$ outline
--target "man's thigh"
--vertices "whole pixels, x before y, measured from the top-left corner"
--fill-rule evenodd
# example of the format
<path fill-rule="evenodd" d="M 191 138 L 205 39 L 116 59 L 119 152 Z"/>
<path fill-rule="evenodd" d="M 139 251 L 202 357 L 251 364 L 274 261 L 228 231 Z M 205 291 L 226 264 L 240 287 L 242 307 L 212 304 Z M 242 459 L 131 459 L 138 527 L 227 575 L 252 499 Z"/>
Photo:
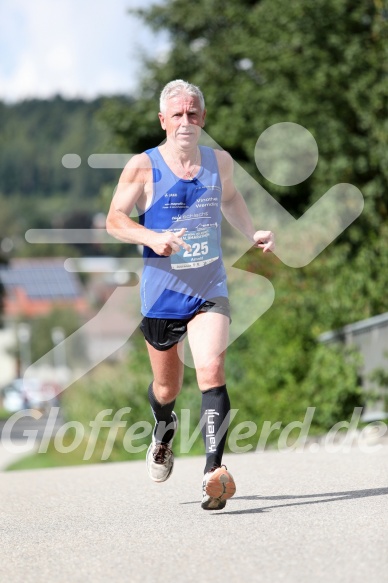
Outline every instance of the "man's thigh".
<path fill-rule="evenodd" d="M 225 355 L 228 344 L 229 330 L 229 317 L 223 314 L 211 312 L 200 312 L 188 323 L 188 338 L 197 374 L 198 383 L 202 391 L 213 386 L 219 386 L 225 383 L 224 366 Z"/>
<path fill-rule="evenodd" d="M 147 348 L 154 378 L 154 391 L 155 395 L 160 397 L 162 402 L 164 400 L 169 401 L 178 394 L 182 386 L 184 369 L 183 362 L 183 356 L 181 352 L 183 349 L 183 343 L 176 344 L 169 349 L 161 351 L 153 347 L 150 343 L 146 341 Z"/>

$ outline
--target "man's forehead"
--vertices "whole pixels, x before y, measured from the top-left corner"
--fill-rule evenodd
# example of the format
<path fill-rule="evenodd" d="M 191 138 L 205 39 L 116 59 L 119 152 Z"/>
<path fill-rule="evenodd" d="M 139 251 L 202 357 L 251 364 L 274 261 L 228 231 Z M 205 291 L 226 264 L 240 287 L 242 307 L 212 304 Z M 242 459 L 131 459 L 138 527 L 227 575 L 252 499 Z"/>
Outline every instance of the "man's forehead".
<path fill-rule="evenodd" d="M 183 108 L 186 109 L 188 108 L 192 110 L 201 110 L 201 107 L 199 99 L 197 96 L 193 96 L 183 93 L 178 95 L 177 95 L 170 98 L 166 100 L 166 105 L 168 109 L 179 109 Z"/>

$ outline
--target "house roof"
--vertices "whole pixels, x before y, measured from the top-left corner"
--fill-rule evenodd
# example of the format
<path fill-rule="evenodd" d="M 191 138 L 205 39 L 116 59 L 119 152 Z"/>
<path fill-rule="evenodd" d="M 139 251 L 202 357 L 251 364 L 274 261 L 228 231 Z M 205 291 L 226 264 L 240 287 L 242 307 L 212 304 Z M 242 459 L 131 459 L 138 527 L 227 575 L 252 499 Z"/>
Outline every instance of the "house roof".
<path fill-rule="evenodd" d="M 0 265 L 0 281 L 4 286 L 6 293 L 12 295 L 15 289 L 22 288 L 29 299 L 34 300 L 56 300 L 77 298 L 83 295 L 83 291 L 79 280 L 77 274 L 68 272 L 64 267 L 64 259 L 57 258 L 53 259 L 15 259 L 11 261 L 9 265 Z"/>

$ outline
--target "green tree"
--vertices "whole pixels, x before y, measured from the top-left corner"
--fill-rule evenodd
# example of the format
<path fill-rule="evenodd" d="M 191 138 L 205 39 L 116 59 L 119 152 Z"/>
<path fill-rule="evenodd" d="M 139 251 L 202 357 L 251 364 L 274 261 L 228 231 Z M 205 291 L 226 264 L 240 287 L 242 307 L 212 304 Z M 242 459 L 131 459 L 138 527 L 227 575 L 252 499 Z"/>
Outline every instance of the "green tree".
<path fill-rule="evenodd" d="M 165 59 L 156 58 L 146 61 L 141 97 L 126 111 L 111 104 L 108 117 L 122 144 L 135 153 L 154 145 L 163 138 L 156 117 L 158 94 L 165 83 L 175 78 L 183 78 L 200 85 L 204 91 L 208 109 L 208 131 L 215 140 L 230 152 L 237 161 L 244 163 L 252 173 L 256 171 L 253 159 L 255 143 L 261 132 L 274 123 L 288 121 L 299 123 L 311 131 L 318 143 L 320 154 L 318 167 L 310 179 L 301 185 L 291 188 L 277 187 L 261 179 L 291 212 L 299 214 L 336 182 L 350 182 L 358 186 L 366 196 L 366 210 L 359 224 L 373 230 L 388 214 L 385 187 L 388 175 L 387 152 L 388 87 L 386 80 L 388 69 L 388 9 L 385 1 L 363 0 L 355 3 L 350 0 L 298 0 L 288 3 L 277 0 L 200 0 L 194 4 L 182 0 L 168 0 L 162 4 L 136 12 L 156 31 L 166 31 L 170 34 L 171 48 Z M 361 237 L 361 232 L 352 229 L 352 237 Z"/>
<path fill-rule="evenodd" d="M 58 307 L 53 309 L 50 313 L 45 316 L 37 317 L 30 319 L 29 323 L 31 327 L 31 362 L 34 362 L 53 349 L 52 332 L 53 328 L 60 327 L 63 331 L 65 338 L 77 330 L 78 330 L 81 324 L 80 316 L 72 308 L 66 308 Z M 82 359 L 85 353 L 85 346 L 80 338 L 76 343 L 72 343 L 73 354 L 67 356 L 73 361 L 77 362 Z"/>

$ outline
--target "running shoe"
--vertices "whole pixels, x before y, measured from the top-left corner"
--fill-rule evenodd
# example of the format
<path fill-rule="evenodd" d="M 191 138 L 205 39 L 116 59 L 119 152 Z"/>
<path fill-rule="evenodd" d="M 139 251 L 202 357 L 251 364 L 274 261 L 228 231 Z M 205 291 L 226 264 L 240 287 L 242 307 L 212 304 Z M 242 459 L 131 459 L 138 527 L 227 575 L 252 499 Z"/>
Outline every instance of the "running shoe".
<path fill-rule="evenodd" d="M 169 442 L 166 443 L 157 441 L 155 437 L 157 426 L 155 426 L 152 437 L 152 440 L 147 452 L 146 460 L 148 473 L 151 479 L 156 482 L 162 482 L 167 480 L 170 476 L 173 470 L 174 460 L 174 456 L 171 447 L 174 438 L 178 428 L 178 419 L 174 411 L 171 413 L 172 421 L 172 425 L 173 435 Z"/>
<path fill-rule="evenodd" d="M 224 508 L 226 504 L 226 500 L 232 497 L 236 491 L 236 486 L 233 477 L 224 465 L 220 467 L 213 468 L 204 475 L 202 489 L 203 487 L 203 496 L 201 506 L 204 510 L 220 510 Z"/>

